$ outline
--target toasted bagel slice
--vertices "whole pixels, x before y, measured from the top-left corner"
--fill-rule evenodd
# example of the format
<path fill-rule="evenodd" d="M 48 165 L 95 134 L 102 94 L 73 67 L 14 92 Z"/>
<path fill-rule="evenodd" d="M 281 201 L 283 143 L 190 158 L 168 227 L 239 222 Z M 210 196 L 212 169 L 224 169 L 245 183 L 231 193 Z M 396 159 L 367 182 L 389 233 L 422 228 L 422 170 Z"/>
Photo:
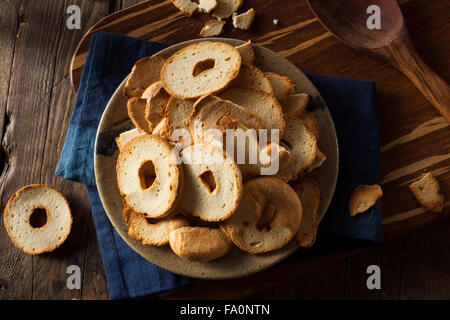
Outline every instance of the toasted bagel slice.
<path fill-rule="evenodd" d="M 228 235 L 236 246 L 246 252 L 253 254 L 258 254 L 265 253 L 279 249 L 283 247 L 293 239 L 298 230 L 302 217 L 302 205 L 295 191 L 286 183 L 275 177 L 259 177 L 245 183 L 243 199 L 237 210 L 224 224 Z"/>
<path fill-rule="evenodd" d="M 234 213 L 239 203 L 242 196 L 242 179 L 240 171 L 236 163 L 221 149 L 213 145 L 195 144 L 186 148 L 182 151 L 182 155 L 184 166 L 184 175 L 185 187 L 180 206 L 183 211 L 201 219 L 205 221 L 222 221 L 226 219 Z"/>
<path fill-rule="evenodd" d="M 169 237 L 169 243 L 174 253 L 180 257 L 191 261 L 206 262 L 217 259 L 227 254 L 233 248 L 233 244 L 222 230 L 218 228 L 194 227 L 181 227 L 170 232 Z"/>
<path fill-rule="evenodd" d="M 174 211 L 180 199 L 183 188 L 183 167 L 177 164 L 177 158 L 170 145 L 167 141 L 157 136 L 151 135 L 142 135 L 133 139 L 126 144 L 123 150 L 119 155 L 116 166 L 118 187 L 128 205 L 135 211 L 144 215 L 149 218 L 161 218 L 167 216 Z"/>
<path fill-rule="evenodd" d="M 273 89 L 273 93 L 276 99 L 282 103 L 286 101 L 290 95 L 295 94 L 296 85 L 292 80 L 285 76 L 280 75 L 272 72 L 265 72 L 264 74 L 269 81 Z"/>
<path fill-rule="evenodd" d="M 202 41 L 188 46 L 178 51 L 167 60 L 161 71 L 161 79 L 166 90 L 170 95 L 185 99 L 190 99 L 197 98 L 206 94 L 215 93 L 223 89 L 231 83 L 238 75 L 241 65 L 241 57 L 238 51 L 231 45 L 221 42 Z"/>
<path fill-rule="evenodd" d="M 146 116 L 147 100 L 139 98 L 130 98 L 127 102 L 127 106 L 128 114 L 131 120 L 137 129 L 142 133 L 151 133 L 152 129 L 151 124 L 147 121 Z"/>
<path fill-rule="evenodd" d="M 251 65 L 246 65 L 242 64 L 238 77 L 230 84 L 230 87 L 251 88 L 262 91 L 272 96 L 273 92 L 272 86 L 269 80 L 262 71 L 255 67 Z"/>
<path fill-rule="evenodd" d="M 285 128 L 285 121 L 281 106 L 277 100 L 271 95 L 256 89 L 244 88 L 230 87 L 219 94 L 219 97 L 224 100 L 228 100 L 244 108 L 246 111 L 258 116 L 262 119 L 265 128 L 270 130 L 275 129 L 279 129 L 279 138 L 283 137 Z"/>
<path fill-rule="evenodd" d="M 234 47 L 237 49 L 241 56 L 241 60 L 243 65 L 253 65 L 255 60 L 255 54 L 251 40 L 248 41 L 248 42 L 242 45 Z"/>
<path fill-rule="evenodd" d="M 163 246 L 169 242 L 169 228 L 170 218 L 164 218 L 159 220 L 153 221 L 149 219 L 144 215 L 136 212 L 127 205 L 125 205 L 123 211 L 124 209 L 124 216 L 126 223 L 128 226 L 128 235 L 132 238 L 140 242 L 145 245 L 156 246 Z"/>
<path fill-rule="evenodd" d="M 36 184 L 23 187 L 11 196 L 6 206 L 4 214 L 4 223 L 6 230 L 14 245 L 25 253 L 32 254 L 40 254 L 46 252 L 51 252 L 64 243 L 70 233 L 72 224 L 72 217 L 69 205 L 65 197 L 53 187 L 42 184 Z"/>
<path fill-rule="evenodd" d="M 286 167 L 281 168 L 277 176 L 286 181 L 294 180 L 302 172 L 308 169 L 313 163 L 316 157 L 317 149 L 317 141 L 313 133 L 309 131 L 305 124 L 300 120 L 294 117 L 287 116 L 286 119 L 286 129 L 283 137 L 280 141 L 281 145 L 286 146 L 291 153 L 291 161 Z"/>
<path fill-rule="evenodd" d="M 140 98 L 147 87 L 160 80 L 160 74 L 162 67 L 166 60 L 157 56 L 149 57 L 143 58 L 137 61 L 133 67 L 130 75 L 125 84 L 124 89 L 124 95 L 128 98 L 138 97 Z"/>
<path fill-rule="evenodd" d="M 214 96 L 205 96 L 197 101 L 189 118 L 189 129 L 195 143 L 203 142 L 208 129 L 216 129 L 221 130 L 225 129 L 222 124 L 225 118 L 237 120 L 241 124 L 248 129 L 254 129 L 257 133 L 257 130 L 265 128 L 264 124 L 260 117 L 254 114 L 249 112 L 240 106 L 230 101 L 226 101 Z M 199 131 L 203 136 L 199 136 Z"/>

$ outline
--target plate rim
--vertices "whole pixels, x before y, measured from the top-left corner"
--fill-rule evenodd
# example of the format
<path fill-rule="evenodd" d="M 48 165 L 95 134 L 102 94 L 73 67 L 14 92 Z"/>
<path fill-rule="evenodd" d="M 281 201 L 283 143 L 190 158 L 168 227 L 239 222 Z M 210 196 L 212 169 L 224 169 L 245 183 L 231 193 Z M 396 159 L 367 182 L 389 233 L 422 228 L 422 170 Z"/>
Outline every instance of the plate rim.
<path fill-rule="evenodd" d="M 94 175 L 100 200 L 109 221 L 115 230 L 130 248 L 149 262 L 165 270 L 184 276 L 201 279 L 210 280 L 219 280 L 234 279 L 243 277 L 263 271 L 284 260 L 299 248 L 297 244 L 281 257 L 277 260 L 271 263 L 267 263 L 263 266 L 248 272 L 243 272 L 237 275 L 229 276 L 213 276 L 213 277 L 193 275 L 192 273 L 176 270 L 172 270 L 165 266 L 163 267 L 151 260 L 136 249 L 135 250 L 133 241 L 125 231 L 124 235 L 122 231 L 116 224 L 105 206 L 106 201 L 100 186 L 99 181 L 98 165 L 99 157 L 96 152 L 98 145 L 99 137 L 101 130 L 105 125 L 104 123 L 105 119 L 104 115 L 113 102 L 113 98 L 118 94 L 122 94 L 122 88 L 129 76 L 129 73 L 118 86 L 109 100 L 103 112 L 97 128 L 94 147 Z M 315 96 L 319 98 L 331 120 L 330 124 L 332 125 L 331 129 L 334 133 L 336 160 L 335 166 L 336 166 L 335 174 L 333 177 L 332 186 L 329 199 L 324 205 L 323 213 L 319 218 L 319 223 L 321 222 L 328 210 L 335 193 L 339 172 L 339 145 L 334 121 L 328 107 L 319 91 L 300 68 L 286 58 L 281 56 L 276 52 L 258 44 L 252 44 L 262 50 L 278 56 L 294 68 L 299 71 L 309 84 L 309 85 L 315 92 Z M 237 42 L 242 45 L 248 41 L 238 39 L 214 37 L 215 38 L 200 38 L 179 42 L 157 52 L 152 56 L 157 56 L 167 50 L 168 51 L 175 46 L 183 47 L 192 43 L 207 41 L 222 42 Z M 290 241 L 284 248 L 291 246 L 294 241 Z"/>

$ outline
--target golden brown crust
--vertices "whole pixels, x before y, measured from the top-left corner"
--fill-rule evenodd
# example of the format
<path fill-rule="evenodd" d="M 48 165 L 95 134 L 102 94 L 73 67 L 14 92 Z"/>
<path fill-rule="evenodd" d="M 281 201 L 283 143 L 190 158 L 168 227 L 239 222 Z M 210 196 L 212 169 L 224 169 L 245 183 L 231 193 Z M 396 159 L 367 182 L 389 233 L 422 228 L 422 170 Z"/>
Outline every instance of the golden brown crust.
<path fill-rule="evenodd" d="M 6 231 L 12 242 L 17 248 L 24 252 L 28 254 L 34 255 L 53 251 L 64 243 L 71 232 L 72 226 L 73 221 L 72 214 L 69 203 L 65 197 L 60 191 L 53 187 L 49 185 L 45 184 L 31 184 L 21 188 L 14 193 L 10 198 L 7 203 L 5 207 L 3 218 Z M 8 211 L 10 206 L 14 199 L 18 197 L 22 193 L 33 188 L 40 188 L 42 187 L 49 188 L 56 192 L 66 204 L 68 208 L 69 212 L 70 220 L 70 226 L 65 234 L 61 235 L 60 243 L 46 249 L 46 250 L 39 252 L 33 251 L 23 247 L 14 240 L 14 236 L 11 228 L 8 223 Z M 47 226 L 49 222 L 47 221 L 43 227 Z M 44 203 L 41 207 L 46 207 Z"/>
<path fill-rule="evenodd" d="M 133 239 L 140 242 L 144 245 L 155 246 L 162 246 L 168 244 L 169 230 L 169 225 L 170 219 L 169 217 L 161 219 L 152 223 L 149 222 L 145 216 L 135 211 L 129 206 L 128 206 L 124 200 L 123 216 L 128 227 L 128 235 Z M 148 232 L 152 232 L 153 235 L 160 233 L 158 236 L 153 236 L 147 237 L 142 230 L 146 228 Z M 157 229 L 164 229 L 162 231 Z"/>
<path fill-rule="evenodd" d="M 207 228 L 203 227 L 182 227 L 170 232 L 169 237 L 169 243 L 174 253 L 180 257 L 191 261 L 204 262 L 212 261 L 221 257 L 228 253 L 233 247 L 232 243 L 224 232 L 220 229 Z"/>
<path fill-rule="evenodd" d="M 349 202 L 349 206 L 350 216 L 352 217 L 358 214 L 366 211 L 374 205 L 383 194 L 381 187 L 378 185 L 360 185 L 353 191 Z"/>
<path fill-rule="evenodd" d="M 238 166 L 229 156 L 226 152 L 212 145 L 195 144 L 183 150 L 182 155 L 189 152 L 194 148 L 200 149 L 204 148 L 210 150 L 210 155 L 216 154 L 221 156 L 220 160 L 223 161 L 223 165 L 229 166 L 233 173 L 231 177 L 229 175 L 225 180 L 232 180 L 228 184 L 232 186 L 235 191 L 235 194 L 232 205 L 227 208 L 223 207 L 221 209 L 226 211 L 219 214 L 215 217 L 211 217 L 210 213 L 206 213 L 199 209 L 200 203 L 200 199 L 196 199 L 197 203 L 197 206 L 192 206 L 193 196 L 188 194 L 194 189 L 194 185 L 199 185 L 201 190 L 203 184 L 200 178 L 201 172 L 194 172 L 199 170 L 204 172 L 207 171 L 211 171 L 213 175 L 217 177 L 223 173 L 222 171 L 215 170 L 213 166 L 204 164 L 203 168 L 197 168 L 193 166 L 191 170 L 196 174 L 194 177 L 191 173 L 190 181 L 185 178 L 186 184 L 184 189 L 186 193 L 183 196 L 181 200 L 180 207 L 183 211 L 195 217 L 198 217 L 204 221 L 213 222 L 219 222 L 228 219 L 236 210 L 241 200 L 243 192 L 242 176 Z M 208 199 L 203 201 L 206 203 L 213 201 L 217 201 L 217 198 L 212 198 L 214 193 L 207 194 Z M 189 163 L 185 163 L 185 172 L 187 173 L 190 167 Z M 215 189 L 225 192 L 226 188 L 222 186 Z M 221 183 L 216 180 L 217 185 Z M 230 203 L 226 203 L 227 207 Z M 203 152 L 201 150 L 197 152 Z"/>

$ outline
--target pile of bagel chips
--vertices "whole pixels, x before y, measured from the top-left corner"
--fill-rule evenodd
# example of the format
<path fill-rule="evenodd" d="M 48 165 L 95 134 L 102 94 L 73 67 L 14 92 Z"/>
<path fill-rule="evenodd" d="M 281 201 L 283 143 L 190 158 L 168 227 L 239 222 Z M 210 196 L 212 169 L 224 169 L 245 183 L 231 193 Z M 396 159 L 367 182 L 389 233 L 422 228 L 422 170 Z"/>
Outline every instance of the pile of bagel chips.
<path fill-rule="evenodd" d="M 118 185 L 123 198 L 124 207 L 123 212 L 129 236 L 145 245 L 156 246 L 169 245 L 176 255 L 192 261 L 209 261 L 222 257 L 235 247 L 251 254 L 260 254 L 280 249 L 295 238 L 300 246 L 309 247 L 314 244 L 318 225 L 318 210 L 320 199 L 319 184 L 308 174 L 326 160 L 326 156 L 317 146 L 319 132 L 317 122 L 313 115 L 304 110 L 309 98 L 307 94 L 297 93 L 295 83 L 286 76 L 262 71 L 255 66 L 255 56 L 251 41 L 236 48 L 224 42 L 201 41 L 183 48 L 166 60 L 156 56 L 141 59 L 134 66 L 124 88 L 129 116 L 135 127 L 116 138 L 119 153 L 116 170 Z"/>

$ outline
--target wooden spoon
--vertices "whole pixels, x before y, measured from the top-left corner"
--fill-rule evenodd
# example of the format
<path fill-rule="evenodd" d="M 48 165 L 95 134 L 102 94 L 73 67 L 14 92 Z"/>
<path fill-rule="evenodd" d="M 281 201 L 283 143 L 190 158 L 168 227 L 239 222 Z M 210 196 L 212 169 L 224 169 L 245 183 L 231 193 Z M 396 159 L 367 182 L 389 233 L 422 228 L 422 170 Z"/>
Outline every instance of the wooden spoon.
<path fill-rule="evenodd" d="M 307 0 L 310 7 L 323 26 L 341 41 L 358 50 L 366 52 L 381 58 L 396 68 L 408 77 L 434 107 L 450 122 L 450 86 L 423 62 L 415 50 L 410 40 L 401 10 L 395 0 L 357 0 L 353 1 L 343 0 Z M 369 29 L 366 23 L 371 14 L 367 12 L 367 8 L 375 3 L 380 9 L 380 29 Z"/>

